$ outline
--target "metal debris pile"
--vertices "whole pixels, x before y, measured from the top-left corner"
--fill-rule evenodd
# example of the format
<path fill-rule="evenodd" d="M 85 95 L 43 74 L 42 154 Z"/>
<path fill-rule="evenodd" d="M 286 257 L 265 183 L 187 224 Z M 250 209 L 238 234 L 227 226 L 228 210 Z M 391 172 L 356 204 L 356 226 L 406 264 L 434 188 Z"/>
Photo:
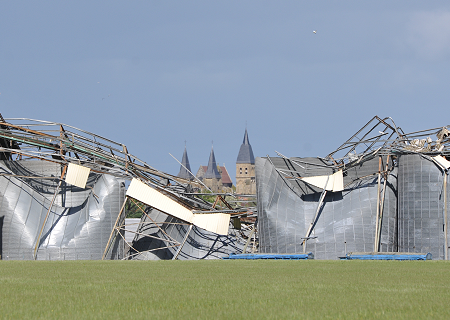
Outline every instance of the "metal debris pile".
<path fill-rule="evenodd" d="M 213 194 L 216 198 L 214 204 L 206 201 L 193 190 L 202 188 L 201 182 L 185 180 L 163 172 L 154 168 L 130 153 L 125 144 L 119 143 L 93 133 L 65 124 L 25 118 L 3 118 L 0 114 L 0 160 L 9 161 L 34 160 L 52 163 L 60 165 L 62 173 L 60 177 L 47 177 L 59 182 L 59 187 L 63 182 L 75 184 L 65 173 L 68 171 L 75 174 L 75 180 L 82 169 L 95 173 L 109 175 L 129 181 L 137 181 L 151 190 L 156 190 L 162 197 L 195 214 L 223 214 L 236 219 L 254 214 L 246 208 L 240 207 L 237 203 L 229 204 L 225 198 L 233 198 L 234 194 Z M 163 236 L 159 240 L 172 243 L 167 247 L 177 247 L 181 249 L 189 234 L 187 233 L 183 242 L 167 236 L 162 225 L 170 222 L 155 222 L 148 214 L 149 203 L 144 203 L 143 216 L 147 215 L 146 219 L 141 220 L 138 230 L 127 230 L 125 224 L 125 209 L 127 201 L 137 202 L 135 198 L 127 194 L 114 226 L 103 256 L 104 258 L 117 236 L 123 239 L 129 253 L 138 251 L 133 244 L 125 240 L 124 233 L 131 232 L 135 234 L 136 238 L 144 235 L 138 231 L 150 223 L 158 229 Z M 32 175 L 26 176 L 14 175 L 15 178 L 42 179 L 42 177 Z M 192 228 L 192 221 L 182 221 L 178 220 L 172 223 L 185 224 L 188 228 Z M 39 247 L 39 238 L 36 242 L 35 255 Z M 0 176 L 11 176 L 11 173 L 0 173 Z M 86 181 L 79 186 L 83 189 L 86 185 Z M 55 192 L 54 199 L 59 192 L 59 188 Z M 52 202 L 47 212 L 51 212 Z M 41 234 L 44 229 L 45 222 L 41 229 Z M 172 212 L 164 212 L 170 216 Z M 69 171 L 68 167 L 76 168 Z"/>

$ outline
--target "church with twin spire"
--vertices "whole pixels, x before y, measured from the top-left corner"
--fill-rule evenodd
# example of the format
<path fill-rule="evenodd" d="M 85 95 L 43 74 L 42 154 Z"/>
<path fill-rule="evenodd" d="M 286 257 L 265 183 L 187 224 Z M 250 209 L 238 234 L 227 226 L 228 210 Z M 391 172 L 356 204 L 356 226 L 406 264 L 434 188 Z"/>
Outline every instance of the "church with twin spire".
<path fill-rule="evenodd" d="M 249 142 L 248 134 L 246 128 L 245 132 L 243 142 L 240 148 L 236 162 L 236 178 L 235 193 L 244 195 L 247 194 L 256 194 L 255 165 L 255 161 L 252 148 Z M 219 166 L 216 161 L 213 146 L 211 149 L 209 160 L 207 166 L 200 166 L 196 174 L 196 178 L 202 181 L 212 192 L 230 192 L 234 191 L 233 183 L 225 166 Z M 177 176 L 184 179 L 191 181 L 195 179 L 192 173 L 187 153 L 186 147 L 185 147 L 179 172 Z"/>

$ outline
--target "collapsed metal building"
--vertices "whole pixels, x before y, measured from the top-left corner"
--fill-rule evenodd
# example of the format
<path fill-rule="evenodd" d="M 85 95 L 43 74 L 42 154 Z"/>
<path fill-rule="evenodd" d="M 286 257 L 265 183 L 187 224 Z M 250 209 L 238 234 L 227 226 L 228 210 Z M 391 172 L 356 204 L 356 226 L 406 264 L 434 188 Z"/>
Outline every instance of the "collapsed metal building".
<path fill-rule="evenodd" d="M 252 253 L 259 247 L 259 253 L 289 253 L 312 252 L 317 259 L 336 259 L 350 252 L 393 252 L 432 253 L 434 259 L 448 259 L 447 177 L 450 166 L 449 129 L 445 127 L 405 133 L 389 118 L 375 117 L 340 147 L 324 158 L 270 157 L 256 158 L 257 209 L 240 207 L 241 199 L 230 201 L 236 194 L 207 193 L 216 197 L 214 202 L 205 201 L 202 194 L 193 190 L 209 189 L 199 181 L 192 181 L 161 172 L 129 153 L 125 145 L 64 124 L 28 119 L 4 119 L 0 116 L 0 255 L 2 259 L 43 259 L 54 260 L 97 259 L 215 259 L 247 251 L 250 244 Z M 130 229 L 125 219 L 130 203 L 142 210 L 142 217 L 135 227 Z M 125 232 L 134 234 L 133 241 L 126 241 Z"/>
<path fill-rule="evenodd" d="M 336 259 L 350 252 L 431 252 L 434 259 L 448 259 L 448 230 L 447 201 L 449 194 L 447 179 L 450 162 L 445 159 L 450 155 L 448 126 L 409 133 L 404 133 L 390 117 L 382 119 L 376 116 L 340 147 L 325 157 L 308 158 L 288 157 L 281 154 L 277 157 L 256 158 L 256 170 L 258 213 L 259 249 L 260 253 L 287 253 L 312 252 L 317 259 Z"/>
<path fill-rule="evenodd" d="M 250 239 L 246 236 L 253 227 L 249 224 L 241 229 L 230 228 L 238 217 L 247 215 L 247 209 L 231 206 L 225 199 L 225 194 L 217 194 L 215 203 L 208 202 L 191 190 L 196 183 L 161 172 L 129 153 L 125 145 L 86 131 L 64 124 L 23 118 L 5 119 L 0 116 L 0 253 L 2 259 L 72 260 L 85 259 L 212 259 L 242 251 Z M 136 203 L 142 212 L 142 217 L 136 229 L 128 230 L 125 221 L 127 204 Z M 132 242 L 125 240 L 124 232 L 131 232 L 135 235 Z"/>

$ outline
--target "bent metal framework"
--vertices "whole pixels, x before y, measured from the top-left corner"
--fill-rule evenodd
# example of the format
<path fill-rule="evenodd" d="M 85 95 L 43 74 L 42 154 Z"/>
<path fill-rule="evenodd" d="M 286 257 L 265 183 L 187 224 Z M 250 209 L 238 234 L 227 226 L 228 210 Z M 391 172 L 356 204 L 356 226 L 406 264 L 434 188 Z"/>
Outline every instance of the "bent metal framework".
<path fill-rule="evenodd" d="M 253 223 L 239 224 L 240 228 L 230 228 L 236 220 L 254 214 L 250 209 L 229 204 L 225 199 L 234 194 L 216 194 L 214 203 L 207 202 L 192 188 L 203 189 L 201 182 L 188 181 L 157 170 L 128 152 L 126 145 L 65 124 L 22 118 L 5 119 L 0 116 L 0 252 L 2 259 L 29 259 L 52 260 L 98 259 L 215 259 L 254 246 L 254 238 L 251 245 L 248 235 L 254 228 Z M 132 229 L 125 224 L 126 208 L 129 203 L 135 203 L 142 212 L 142 218 Z M 132 241 L 125 240 L 125 232 L 132 232 L 134 236 Z"/>
<path fill-rule="evenodd" d="M 204 189 L 200 181 L 188 181 L 157 170 L 129 153 L 125 145 L 68 125 L 31 119 L 0 119 L 0 226 L 1 234 L 0 251 L 3 259 L 212 259 L 224 257 L 231 253 L 254 252 L 258 246 L 259 253 L 291 253 L 312 252 L 316 259 L 335 259 L 352 252 L 396 252 L 431 253 L 434 259 L 448 259 L 448 220 L 447 209 L 449 192 L 447 186 L 450 150 L 448 125 L 405 134 L 392 119 L 375 116 L 345 143 L 325 157 L 303 158 L 285 156 L 256 158 L 257 210 L 240 207 L 226 200 L 236 194 L 215 194 L 215 203 L 209 203 L 192 189 Z M 137 227 L 130 231 L 125 223 L 126 206 L 135 202 L 143 213 Z M 134 233 L 133 241 L 125 241 L 125 231 Z M 257 224 L 252 223 L 257 213 Z"/>
<path fill-rule="evenodd" d="M 383 119 L 375 116 L 355 134 L 338 148 L 326 156 L 309 158 L 287 157 L 278 152 L 278 157 L 256 158 L 256 171 L 258 210 L 259 250 L 263 253 L 283 253 L 312 252 L 316 259 L 336 259 L 352 252 L 400 252 L 431 253 L 434 259 L 448 259 L 448 171 L 450 163 L 446 158 L 450 155 L 448 126 L 406 133 L 389 117 Z"/>

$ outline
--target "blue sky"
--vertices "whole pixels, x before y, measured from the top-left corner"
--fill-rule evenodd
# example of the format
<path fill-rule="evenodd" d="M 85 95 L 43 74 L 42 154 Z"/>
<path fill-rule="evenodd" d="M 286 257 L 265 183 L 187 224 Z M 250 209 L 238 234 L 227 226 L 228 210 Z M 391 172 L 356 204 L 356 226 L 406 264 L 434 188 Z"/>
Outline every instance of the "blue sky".
<path fill-rule="evenodd" d="M 181 160 L 185 142 L 193 171 L 207 164 L 212 141 L 218 163 L 225 164 L 234 179 L 235 163 L 246 125 L 255 156 L 275 155 L 275 150 L 287 156 L 324 156 L 335 149 L 375 115 L 392 117 L 405 132 L 447 125 L 450 95 L 450 4 L 446 1 L 127 1 L 0 1 L 0 111 L 4 117 L 24 117 L 66 123 L 125 144 L 130 152 L 156 168 L 172 174 L 178 174 L 179 165 L 168 153 Z"/>

